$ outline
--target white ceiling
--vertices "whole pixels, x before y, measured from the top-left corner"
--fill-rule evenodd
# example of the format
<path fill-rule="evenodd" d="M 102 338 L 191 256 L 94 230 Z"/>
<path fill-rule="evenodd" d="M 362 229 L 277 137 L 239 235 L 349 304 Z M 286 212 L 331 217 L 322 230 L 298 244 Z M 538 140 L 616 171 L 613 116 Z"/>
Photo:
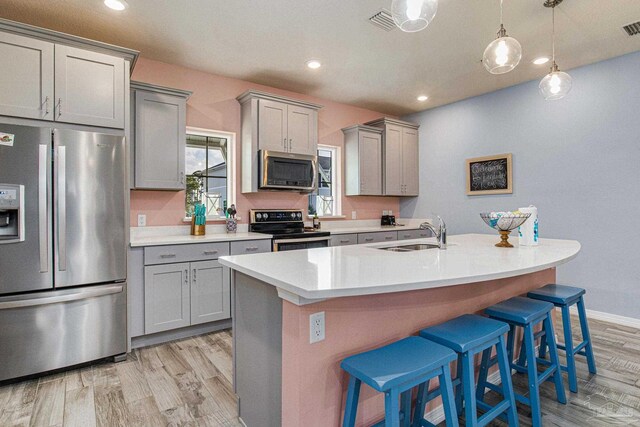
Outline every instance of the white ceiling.
<path fill-rule="evenodd" d="M 505 27 L 523 46 L 523 61 L 513 72 L 500 76 L 487 74 L 480 61 L 485 47 L 495 36 L 499 23 L 499 0 L 440 0 L 438 13 L 428 28 L 418 33 L 404 33 L 397 28 L 389 33 L 370 24 L 366 19 L 382 7 L 391 8 L 389 0 L 128 0 L 129 8 L 120 14 L 104 7 L 101 0 L 0 0 L 0 16 L 139 50 L 144 57 L 373 109 L 384 113 L 400 115 L 437 106 L 541 77 L 547 72 L 548 65 L 536 66 L 530 62 L 536 57 L 550 54 L 551 10 L 542 6 L 543 0 L 505 0 Z M 620 27 L 640 19 L 640 0 L 565 0 L 556 10 L 558 64 L 564 70 L 640 50 L 640 35 L 629 37 Z M 314 71 L 306 68 L 305 63 L 310 58 L 321 59 L 323 67 Z M 424 104 L 415 100 L 420 93 L 431 97 Z"/>

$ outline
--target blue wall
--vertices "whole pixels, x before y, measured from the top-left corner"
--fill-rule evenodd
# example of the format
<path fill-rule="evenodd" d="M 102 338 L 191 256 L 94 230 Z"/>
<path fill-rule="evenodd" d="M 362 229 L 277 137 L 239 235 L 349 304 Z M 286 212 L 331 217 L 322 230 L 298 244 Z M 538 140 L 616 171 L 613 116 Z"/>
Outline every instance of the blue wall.
<path fill-rule="evenodd" d="M 573 79 L 573 91 L 564 100 L 544 101 L 538 90 L 538 81 L 534 81 L 411 115 L 404 118 L 420 124 L 420 197 L 402 201 L 401 217 L 424 217 L 433 212 L 443 215 L 450 233 L 491 232 L 477 214 L 484 211 L 512 210 L 531 204 L 538 206 L 541 237 L 575 239 L 582 243 L 582 251 L 575 260 L 558 268 L 559 281 L 587 288 L 587 308 L 640 319 L 640 53 L 634 53 L 569 71 Z M 514 190 L 512 195 L 482 196 L 465 196 L 465 158 L 513 152 Z"/>

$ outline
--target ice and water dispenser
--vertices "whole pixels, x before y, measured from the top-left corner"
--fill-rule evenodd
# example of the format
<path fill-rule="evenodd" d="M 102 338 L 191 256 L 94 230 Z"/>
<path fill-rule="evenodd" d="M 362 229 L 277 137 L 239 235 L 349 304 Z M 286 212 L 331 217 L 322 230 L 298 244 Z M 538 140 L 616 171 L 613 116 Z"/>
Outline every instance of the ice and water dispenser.
<path fill-rule="evenodd" d="M 25 214 L 24 209 L 24 186 L 20 185 L 0 184 L 0 244 L 20 242 L 24 241 L 24 218 Z"/>

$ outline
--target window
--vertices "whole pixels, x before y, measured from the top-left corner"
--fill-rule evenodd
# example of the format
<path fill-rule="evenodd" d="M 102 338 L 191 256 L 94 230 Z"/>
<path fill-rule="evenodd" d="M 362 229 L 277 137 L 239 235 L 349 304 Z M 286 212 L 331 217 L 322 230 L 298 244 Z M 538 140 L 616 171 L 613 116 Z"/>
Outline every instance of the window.
<path fill-rule="evenodd" d="M 340 186 L 339 167 L 340 162 L 339 155 L 339 148 L 328 146 L 318 146 L 318 187 L 316 191 L 309 195 L 309 215 L 328 216 L 337 216 L 341 215 L 340 208 L 340 195 L 339 190 Z"/>
<path fill-rule="evenodd" d="M 186 189 L 185 212 L 187 218 L 191 217 L 196 203 L 203 203 L 206 207 L 207 218 L 225 217 L 226 208 L 233 202 L 229 200 L 233 195 L 231 183 L 233 175 L 232 168 L 234 134 L 192 128 L 188 128 L 187 132 L 185 157 L 186 175 Z"/>

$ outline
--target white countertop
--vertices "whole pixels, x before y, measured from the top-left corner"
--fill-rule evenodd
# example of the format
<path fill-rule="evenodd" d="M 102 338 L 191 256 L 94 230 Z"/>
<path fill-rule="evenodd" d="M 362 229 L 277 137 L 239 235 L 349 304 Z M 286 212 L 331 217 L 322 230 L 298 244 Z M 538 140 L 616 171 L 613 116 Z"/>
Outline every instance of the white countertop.
<path fill-rule="evenodd" d="M 271 253 L 221 257 L 220 263 L 278 288 L 280 297 L 301 305 L 329 298 L 375 294 L 448 286 L 511 277 L 536 272 L 563 264 L 574 258 L 580 250 L 580 243 L 572 240 L 540 239 L 540 245 L 532 247 L 498 248 L 493 245 L 499 241 L 499 235 L 468 234 L 448 236 L 448 250 L 432 249 L 408 252 L 397 252 L 385 251 L 377 248 L 414 243 L 435 243 L 434 239 L 407 240 L 400 242 L 334 247 Z M 517 238 L 512 237 L 511 241 L 517 246 Z"/>
<path fill-rule="evenodd" d="M 187 244 L 235 241 L 254 240 L 271 239 L 272 235 L 258 233 L 244 232 L 238 232 L 236 233 L 209 233 L 203 236 L 193 236 L 188 234 L 174 235 L 165 235 L 131 236 L 130 243 L 131 247 L 158 246 L 164 245 Z"/>

